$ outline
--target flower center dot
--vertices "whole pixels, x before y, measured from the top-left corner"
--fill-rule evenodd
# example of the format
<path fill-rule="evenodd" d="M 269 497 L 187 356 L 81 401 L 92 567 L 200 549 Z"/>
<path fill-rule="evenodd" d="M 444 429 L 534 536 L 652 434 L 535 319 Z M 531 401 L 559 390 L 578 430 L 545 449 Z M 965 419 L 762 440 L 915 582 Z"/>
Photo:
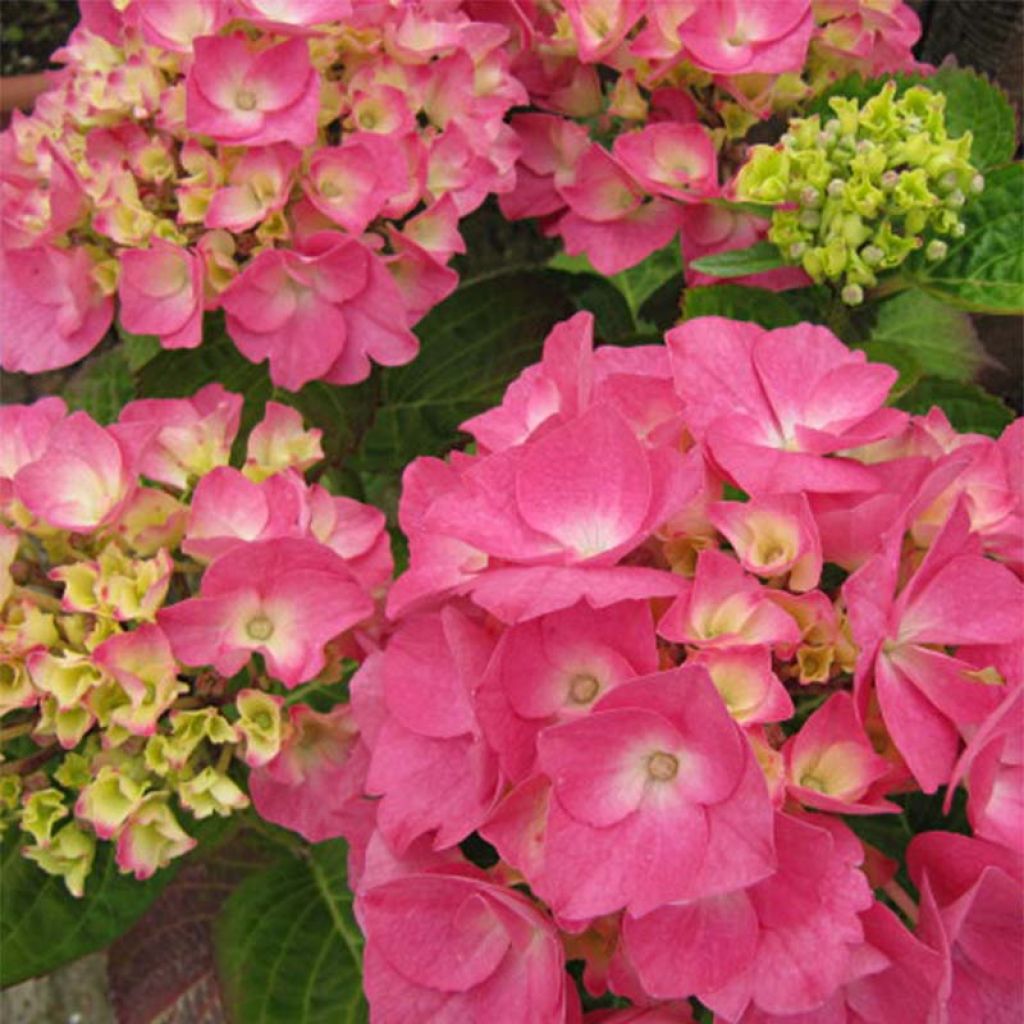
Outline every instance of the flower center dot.
<path fill-rule="evenodd" d="M 236 95 L 236 104 L 237 108 L 246 111 L 250 111 L 256 108 L 256 96 L 251 90 L 242 89 Z"/>
<path fill-rule="evenodd" d="M 267 641 L 272 635 L 274 630 L 274 626 L 271 620 L 262 614 L 250 619 L 246 626 L 246 632 L 251 639 L 258 641 Z"/>
<path fill-rule="evenodd" d="M 658 751 L 651 755 L 647 763 L 647 770 L 650 777 L 655 780 L 665 782 L 672 780 L 678 774 L 679 762 L 675 756 L 664 752 Z"/>
<path fill-rule="evenodd" d="M 572 678 L 569 688 L 569 696 L 572 702 L 579 704 L 587 704 L 594 700 L 600 688 L 598 681 L 592 674 L 580 674 Z"/>

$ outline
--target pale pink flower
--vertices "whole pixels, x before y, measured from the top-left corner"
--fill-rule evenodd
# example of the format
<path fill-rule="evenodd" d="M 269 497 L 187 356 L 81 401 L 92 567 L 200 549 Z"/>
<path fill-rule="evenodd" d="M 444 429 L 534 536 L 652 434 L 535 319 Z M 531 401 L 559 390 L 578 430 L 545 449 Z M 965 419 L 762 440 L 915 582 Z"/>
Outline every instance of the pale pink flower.
<path fill-rule="evenodd" d="M 199 477 L 228 462 L 232 444 L 239 427 L 244 397 L 227 391 L 218 383 L 205 386 L 188 399 L 144 399 L 131 402 L 124 406 L 119 417 L 119 427 L 142 440 L 138 464 L 139 472 L 153 480 L 183 489 L 191 478 Z"/>
<path fill-rule="evenodd" d="M 247 149 L 231 170 L 227 185 L 214 192 L 207 208 L 204 220 L 205 226 L 213 228 L 226 228 L 237 233 L 253 227 L 284 207 L 288 200 L 293 179 L 300 160 L 300 153 L 292 146 L 284 143 Z"/>
<path fill-rule="evenodd" d="M 892 783 L 892 765 L 876 753 L 857 716 L 853 701 L 848 693 L 835 694 L 809 717 L 796 734 L 791 736 L 783 748 L 787 772 L 789 793 L 805 806 L 840 814 L 900 813 L 900 806 L 884 800 L 885 791 Z"/>
<path fill-rule="evenodd" d="M 705 0 L 680 27 L 679 32 L 688 59 L 701 69 L 717 73 L 738 74 L 799 72 L 803 66 L 814 25 L 810 0 Z"/>
<path fill-rule="evenodd" d="M 94 280 L 92 260 L 83 247 L 61 249 L 48 245 L 16 250 L 0 249 L 0 278 L 4 283 L 0 291 L 0 317 L 5 325 L 0 348 L 0 368 L 9 372 L 36 373 L 69 365 L 87 354 L 103 339 L 113 319 L 113 301 Z"/>
<path fill-rule="evenodd" d="M 22 467 L 41 458 L 46 450 L 50 433 L 67 415 L 67 407 L 62 399 L 48 396 L 29 405 L 0 405 L 0 504 L 5 504 L 12 496 L 13 478 Z"/>
<path fill-rule="evenodd" d="M 135 485 L 135 469 L 128 449 L 113 432 L 98 425 L 85 412 L 75 412 L 51 428 L 44 452 L 39 458 L 22 466 L 14 476 L 14 494 L 30 512 L 51 526 L 72 531 L 90 532 L 113 521 Z"/>
<path fill-rule="evenodd" d="M 621 134 L 614 141 L 613 154 L 634 179 L 650 193 L 685 202 L 697 202 L 718 192 L 716 151 L 708 129 L 698 124 L 679 124 L 665 122 L 649 125 L 637 131 Z"/>
<path fill-rule="evenodd" d="M 126 249 L 121 254 L 121 271 L 118 284 L 120 324 L 130 333 L 157 335 L 165 348 L 193 348 L 201 344 L 204 295 L 204 262 L 200 253 L 154 238 L 147 249 Z"/>

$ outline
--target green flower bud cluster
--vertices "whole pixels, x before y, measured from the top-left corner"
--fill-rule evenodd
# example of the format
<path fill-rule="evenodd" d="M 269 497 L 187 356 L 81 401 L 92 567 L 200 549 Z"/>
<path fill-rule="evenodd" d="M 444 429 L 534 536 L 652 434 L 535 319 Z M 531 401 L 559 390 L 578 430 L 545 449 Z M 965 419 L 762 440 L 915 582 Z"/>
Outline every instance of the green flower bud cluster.
<path fill-rule="evenodd" d="M 945 124 L 945 96 L 916 85 L 896 98 L 896 83 L 888 82 L 879 93 L 861 105 L 856 98 L 833 97 L 829 102 L 835 116 L 823 121 L 818 115 L 791 121 L 778 146 L 756 146 L 737 178 L 738 199 L 775 205 L 769 237 L 788 262 L 801 265 L 814 281 L 839 283 L 843 300 L 853 306 L 863 301 L 864 288 L 876 285 L 879 274 L 898 268 L 914 250 L 923 249 L 927 260 L 939 261 L 947 254 L 947 238 L 960 238 L 966 230 L 961 214 L 968 196 L 983 190 L 985 181 L 970 162 L 971 132 L 950 139 Z"/>

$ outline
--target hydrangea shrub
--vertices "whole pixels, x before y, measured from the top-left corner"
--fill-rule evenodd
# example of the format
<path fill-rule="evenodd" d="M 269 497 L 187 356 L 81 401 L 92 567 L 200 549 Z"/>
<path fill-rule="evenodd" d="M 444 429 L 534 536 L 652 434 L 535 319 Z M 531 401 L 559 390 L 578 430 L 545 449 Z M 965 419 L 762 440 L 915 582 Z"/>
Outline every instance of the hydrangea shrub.
<path fill-rule="evenodd" d="M 503 4 L 461 0 L 99 0 L 86 4 L 47 92 L 1 136 L 3 367 L 24 401 L 0 406 L 0 936 L 6 985 L 110 944 L 116 1011 L 126 1021 L 194 1010 L 197 988 L 231 1020 L 613 1024 L 883 1024 L 1016 1020 L 1024 1008 L 1020 735 L 1024 673 L 1024 437 L 1021 420 L 973 381 L 985 359 L 968 313 L 1024 310 L 1016 123 L 1003 93 L 972 72 L 917 63 L 918 18 L 898 0 L 574 0 Z"/>

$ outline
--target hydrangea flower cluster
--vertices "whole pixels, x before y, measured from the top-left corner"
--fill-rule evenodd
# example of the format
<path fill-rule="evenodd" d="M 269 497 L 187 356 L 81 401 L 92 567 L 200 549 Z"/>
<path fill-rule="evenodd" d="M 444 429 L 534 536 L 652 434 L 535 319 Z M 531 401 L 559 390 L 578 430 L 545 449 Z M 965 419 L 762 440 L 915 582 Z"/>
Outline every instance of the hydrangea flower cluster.
<path fill-rule="evenodd" d="M 560 238 L 568 254 L 584 253 L 600 272 L 612 274 L 631 266 L 680 235 L 685 260 L 747 246 L 765 235 L 767 224 L 748 213 L 709 204 L 729 194 L 733 173 L 744 157 L 743 139 L 751 127 L 775 113 L 789 114 L 839 76 L 854 71 L 869 75 L 920 69 L 910 50 L 921 30 L 916 16 L 903 2 L 844 0 L 568 0 L 561 4 L 532 6 L 530 26 L 511 69 L 527 87 L 536 112 L 512 116 L 522 146 L 514 189 L 499 198 L 506 217 L 538 217 L 546 233 Z M 759 277 L 754 283 L 777 289 L 807 283 L 803 273 L 784 270 Z M 691 270 L 691 283 L 701 283 L 701 275 Z"/>
<path fill-rule="evenodd" d="M 343 659 L 358 658 L 375 630 L 376 605 L 392 573 L 390 546 L 381 512 L 306 482 L 302 474 L 321 459 L 320 431 L 304 429 L 298 412 L 272 402 L 248 436 L 243 468 L 229 466 L 243 399 L 212 384 L 190 399 L 146 400 L 126 404 L 117 423 L 105 428 L 55 398 L 0 409 L 0 732 L 5 762 L 0 765 L 0 827 L 18 825 L 28 841 L 23 852 L 81 896 L 100 839 L 115 842 L 117 867 L 144 880 L 197 842 L 181 821 L 229 815 L 249 804 L 240 763 L 249 766 L 251 799 L 273 805 L 282 779 L 301 765 L 310 734 L 339 728 L 338 716 L 320 716 L 287 693 L 314 678 L 326 684 L 340 679 Z"/>
<path fill-rule="evenodd" d="M 1024 636 L 1022 420 L 997 439 L 955 433 L 939 410 L 913 417 L 883 404 L 897 372 L 849 350 L 823 328 L 805 325 L 773 331 L 717 318 L 693 319 L 667 333 L 667 346 L 593 349 L 591 317 L 581 313 L 550 333 L 541 362 L 522 372 L 499 406 L 465 423 L 475 450 L 413 461 L 406 471 L 399 515 L 411 561 L 388 594 L 389 634 L 352 677 L 344 725 L 307 759 L 308 799 L 335 807 L 333 830 L 313 829 L 291 802 L 263 812 L 313 839 L 342 833 L 350 843 L 350 878 L 366 939 L 364 988 L 379 1024 L 438 1019 L 560 1024 L 581 1019 L 577 992 L 564 966 L 578 960 L 586 993 L 628 998 L 634 1009 L 587 1014 L 586 1021 L 690 1021 L 693 996 L 723 1021 L 756 1024 L 1013 1019 L 1024 1005 L 1019 731 Z M 966 784 L 972 836 L 938 831 L 916 836 L 902 865 L 860 840 L 847 821 L 899 812 L 898 795 Z"/>
<path fill-rule="evenodd" d="M 949 139 L 944 116 L 946 97 L 917 85 L 896 98 L 896 83 L 891 81 L 861 106 L 856 98 L 833 97 L 829 103 L 835 115 L 822 123 L 819 115 L 792 121 L 778 146 L 756 146 L 738 176 L 734 188 L 739 199 L 776 205 L 768 237 L 792 263 L 798 263 L 815 282 L 843 282 L 842 299 L 851 306 L 863 302 L 863 287 L 876 285 L 878 273 L 898 268 L 914 250 L 923 248 L 927 260 L 942 260 L 948 249 L 942 237 L 962 237 L 966 230 L 960 214 L 969 194 L 982 192 L 985 180 L 970 163 L 971 132 Z"/>
<path fill-rule="evenodd" d="M 82 3 L 82 21 L 57 58 L 66 64 L 29 118 L 18 114 L 0 140 L 3 234 L 4 369 L 31 372 L 69 365 L 95 348 L 116 315 L 124 331 L 157 336 L 166 348 L 199 346 L 203 311 L 224 309 L 229 336 L 248 359 L 269 362 L 274 384 L 295 390 L 314 378 L 347 385 L 367 377 L 371 361 L 391 366 L 412 360 L 418 347 L 410 326 L 454 288 L 458 277 L 446 264 L 463 246 L 457 223 L 489 194 L 511 188 L 518 143 L 503 116 L 527 94 L 508 69 L 507 30 L 483 16 L 473 19 L 459 3 L 396 5 L 360 0 L 125 0 Z"/>

